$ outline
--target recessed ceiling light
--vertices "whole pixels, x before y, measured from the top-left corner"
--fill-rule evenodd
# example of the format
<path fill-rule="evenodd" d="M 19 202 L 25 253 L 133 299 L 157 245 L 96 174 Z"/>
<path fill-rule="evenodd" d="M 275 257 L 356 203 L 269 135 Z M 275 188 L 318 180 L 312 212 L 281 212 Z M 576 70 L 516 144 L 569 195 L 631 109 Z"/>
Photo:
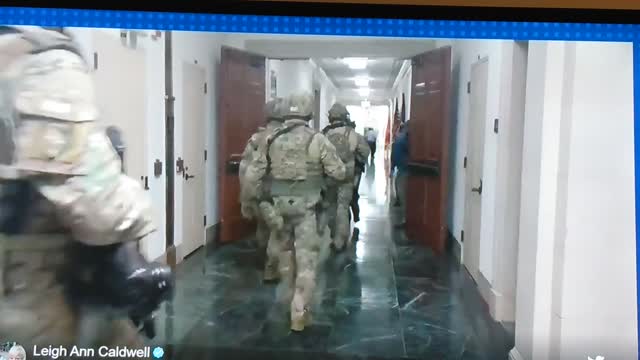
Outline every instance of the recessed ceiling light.
<path fill-rule="evenodd" d="M 359 89 L 358 90 L 358 91 L 360 95 L 361 96 L 365 96 L 365 97 L 369 95 L 370 93 L 370 89 L 368 88 L 361 88 Z"/>
<path fill-rule="evenodd" d="M 343 61 L 352 69 L 359 70 L 367 68 L 368 58 L 357 58 L 353 57 L 355 58 L 344 58 Z"/>
<path fill-rule="evenodd" d="M 368 86 L 370 80 L 368 77 L 362 76 L 360 77 L 356 77 L 354 81 L 355 81 L 356 86 L 360 87 L 364 87 Z"/>

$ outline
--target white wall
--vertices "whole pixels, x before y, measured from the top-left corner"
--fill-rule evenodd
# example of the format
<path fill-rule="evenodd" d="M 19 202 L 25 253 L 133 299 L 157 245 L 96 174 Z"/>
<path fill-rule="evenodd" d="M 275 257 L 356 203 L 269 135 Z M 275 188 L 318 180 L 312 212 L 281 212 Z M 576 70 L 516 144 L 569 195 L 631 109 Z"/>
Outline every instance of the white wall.
<path fill-rule="evenodd" d="M 518 280 L 515 348 L 511 357 L 526 359 L 582 359 L 589 355 L 629 359 L 637 357 L 637 315 L 635 239 L 634 138 L 632 45 L 620 43 L 592 43 L 534 42 L 530 44 L 522 181 L 520 243 L 518 262 Z"/>
<path fill-rule="evenodd" d="M 483 164 L 483 193 L 480 244 L 480 272 L 491 284 L 494 277 L 493 265 L 495 214 L 494 216 L 496 187 L 497 151 L 498 136 L 493 132 L 494 118 L 505 118 L 504 98 L 500 96 L 509 74 L 503 70 L 504 57 L 511 41 L 489 40 L 440 40 L 436 42 L 437 47 L 452 46 L 452 69 L 454 73 L 451 79 L 458 79 L 453 84 L 452 100 L 456 105 L 453 114 L 455 154 L 451 167 L 451 190 L 449 226 L 455 238 L 460 242 L 460 234 L 463 229 L 465 202 L 465 170 L 463 165 L 468 143 L 467 127 L 469 114 L 469 97 L 467 93 L 467 83 L 470 79 L 471 65 L 480 59 L 485 57 L 489 59 L 487 104 L 485 130 L 485 144 Z"/>
<path fill-rule="evenodd" d="M 277 95 L 284 98 L 293 94 L 301 92 L 313 93 L 313 78 L 314 68 L 312 64 L 309 60 L 274 60 L 269 60 L 270 65 L 270 69 L 276 71 L 277 83 Z"/>
<path fill-rule="evenodd" d="M 164 37 L 153 41 L 149 35 L 156 32 L 144 31 L 147 37 L 137 37 L 137 48 L 145 51 L 146 69 L 147 108 L 145 121 L 148 133 L 146 137 L 141 137 L 146 143 L 148 165 L 147 170 L 149 181 L 149 189 L 148 193 L 151 198 L 155 208 L 163 210 L 166 206 L 165 188 L 166 184 L 164 175 L 157 178 L 153 176 L 153 162 L 158 158 L 164 163 L 165 157 L 164 153 L 165 125 L 164 90 Z M 165 224 L 166 218 L 164 211 L 157 211 L 155 219 L 157 223 L 157 231 L 141 244 L 142 251 L 149 259 L 156 259 L 164 253 L 166 238 Z M 69 31 L 80 46 L 84 56 L 88 61 L 92 61 L 95 48 L 93 42 L 93 32 L 98 31 L 112 36 L 114 41 L 120 42 L 120 30 L 111 29 L 70 28 Z M 124 80 L 122 86 L 126 86 Z"/>
<path fill-rule="evenodd" d="M 500 120 L 497 149 L 496 188 L 501 190 L 496 192 L 494 213 L 495 217 L 493 276 L 492 291 L 488 298 L 494 297 L 492 313 L 497 320 L 511 322 L 515 321 L 515 305 L 518 243 L 520 218 L 520 209 L 521 183 L 526 94 L 528 43 L 520 43 L 510 42 L 505 45 L 503 70 L 508 76 L 502 88 L 504 116 Z"/>
<path fill-rule="evenodd" d="M 278 97 L 286 97 L 297 92 L 307 92 L 313 95 L 314 84 L 319 85 L 320 91 L 320 130 L 328 124 L 328 112 L 331 107 L 336 101 L 337 90 L 335 86 L 323 70 L 312 60 L 283 60 L 269 59 L 267 62 L 267 73 L 273 70 L 276 74 L 277 83 L 276 90 Z M 267 97 L 269 97 L 271 77 L 267 74 Z"/>
<path fill-rule="evenodd" d="M 218 97 L 217 78 L 221 46 L 225 45 L 243 49 L 244 38 L 229 34 L 197 32 L 173 32 L 173 91 L 175 98 L 175 158 L 181 157 L 183 152 L 182 113 L 182 69 L 184 62 L 197 63 L 205 68 L 208 88 L 205 112 L 206 116 L 205 141 L 208 154 L 206 169 L 207 174 L 205 191 L 206 203 L 207 227 L 218 222 L 216 165 L 217 157 L 217 101 Z M 166 184 L 165 177 L 166 171 L 175 171 L 175 164 L 165 164 L 165 73 L 164 34 L 155 42 L 149 37 L 138 37 L 137 46 L 145 50 L 147 65 L 147 115 L 146 120 L 147 130 L 148 168 L 150 193 L 155 208 L 162 209 L 166 208 Z M 147 241 L 142 244 L 144 253 L 152 260 L 161 256 L 165 253 L 166 236 L 165 231 L 166 215 L 165 211 L 158 211 L 158 231 Z M 84 54 L 90 60 L 93 56 L 92 31 L 100 31 L 113 35 L 115 41 L 119 41 L 120 31 L 113 29 L 95 29 L 77 28 L 70 31 L 80 44 Z M 180 177 L 176 177 L 175 185 L 174 232 L 175 245 L 179 246 L 182 241 L 182 182 Z M 163 162 L 163 175 L 157 178 L 153 176 L 153 163 L 157 159 Z M 155 33 L 148 30 L 147 34 Z"/>
<path fill-rule="evenodd" d="M 336 95 L 338 91 L 336 87 L 327 75 L 325 71 L 321 68 L 312 60 L 310 60 L 313 70 L 313 81 L 315 84 L 319 84 L 320 90 L 320 100 L 319 129 L 323 129 L 329 123 L 328 112 L 336 101 Z"/>
<path fill-rule="evenodd" d="M 398 109 L 401 114 L 402 108 L 402 95 L 404 92 L 405 98 L 405 103 L 406 119 L 410 119 L 411 100 L 412 78 L 412 74 L 411 61 L 406 59 L 399 73 L 393 88 L 392 93 L 392 98 L 393 108 L 391 109 L 392 113 L 395 111 L 395 102 L 397 98 L 398 104 Z"/>
<path fill-rule="evenodd" d="M 570 122 L 570 136 L 564 144 L 569 167 L 563 175 L 567 184 L 564 204 L 565 222 L 557 225 L 556 241 L 564 241 L 563 249 L 557 252 L 557 262 L 562 264 L 554 274 L 554 279 L 561 278 L 561 283 L 557 285 L 558 297 L 554 296 L 552 326 L 559 335 L 559 344 L 552 349 L 552 357 L 575 358 L 580 351 L 600 354 L 608 358 L 637 358 L 637 330 L 636 253 L 634 167 L 633 53 L 632 44 L 590 43 L 577 43 L 571 51 L 575 52 L 571 107 L 566 116 Z M 599 339 L 584 346 L 583 339 Z"/>

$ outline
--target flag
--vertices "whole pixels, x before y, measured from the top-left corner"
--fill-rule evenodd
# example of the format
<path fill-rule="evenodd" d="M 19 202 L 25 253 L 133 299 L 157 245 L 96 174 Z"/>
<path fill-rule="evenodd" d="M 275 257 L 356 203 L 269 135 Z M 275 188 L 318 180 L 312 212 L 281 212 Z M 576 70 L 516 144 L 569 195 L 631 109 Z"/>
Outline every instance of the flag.
<path fill-rule="evenodd" d="M 399 108 L 398 103 L 399 103 L 397 99 L 396 100 L 393 123 L 392 134 L 394 138 L 399 128 L 401 121 Z"/>
<path fill-rule="evenodd" d="M 391 143 L 391 136 L 392 116 L 391 111 L 389 111 L 388 115 L 389 114 L 385 131 L 385 149 L 388 149 Z M 390 106 L 389 109 L 390 110 Z"/>

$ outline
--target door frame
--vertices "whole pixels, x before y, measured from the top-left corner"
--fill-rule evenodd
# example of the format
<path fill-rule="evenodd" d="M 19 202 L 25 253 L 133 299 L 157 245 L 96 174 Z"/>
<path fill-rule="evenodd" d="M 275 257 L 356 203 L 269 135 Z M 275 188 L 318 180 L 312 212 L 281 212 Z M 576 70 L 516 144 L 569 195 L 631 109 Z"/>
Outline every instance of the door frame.
<path fill-rule="evenodd" d="M 207 169 L 207 141 L 206 137 L 207 127 L 207 98 L 208 88 L 207 68 L 197 61 L 188 61 L 183 59 L 180 66 L 182 70 L 182 88 L 183 92 L 182 96 L 186 99 L 186 89 L 185 76 L 187 67 L 194 67 L 203 73 L 202 86 L 197 88 L 201 89 L 202 93 L 198 93 L 203 96 L 202 109 L 202 116 L 199 122 L 201 134 L 198 134 L 198 129 L 196 129 L 196 134 L 187 134 L 185 130 L 185 125 L 187 122 L 186 110 L 188 109 L 183 102 L 180 116 L 183 122 L 182 133 L 182 155 L 184 162 L 184 168 L 181 174 L 182 179 L 189 172 L 188 167 L 193 166 L 194 162 L 198 162 L 202 161 L 201 174 L 196 175 L 202 177 L 202 188 L 197 190 L 196 197 L 201 197 L 206 199 L 206 186 L 208 178 Z M 196 246 L 192 248 L 188 246 L 185 234 L 188 234 L 187 226 L 190 226 L 184 221 L 185 211 L 185 206 L 195 205 L 184 202 L 187 198 L 185 194 L 186 181 L 183 181 L 182 190 L 182 227 L 181 231 L 182 239 L 181 245 L 178 248 L 179 252 L 178 261 L 182 261 L 203 248 L 206 244 L 207 212 L 207 205 L 206 200 L 202 203 L 202 214 L 204 222 L 201 228 L 202 232 L 200 236 L 201 242 Z M 199 136 L 202 147 L 194 152 L 194 158 L 188 158 L 189 154 L 187 146 L 186 138 L 192 139 Z M 196 213 L 191 215 L 198 224 L 199 215 Z"/>
<path fill-rule="evenodd" d="M 479 185 L 474 180 L 469 178 L 476 175 L 469 165 L 469 155 L 475 147 L 476 142 L 480 141 L 482 144 L 481 161 L 480 170 L 482 179 L 482 168 L 484 165 L 484 149 L 486 142 L 485 128 L 487 119 L 486 109 L 487 103 L 488 75 L 490 59 L 487 57 L 483 57 L 470 65 L 469 85 L 472 83 L 474 68 L 483 64 L 487 65 L 487 79 L 485 88 L 483 88 L 485 113 L 483 116 L 484 120 L 477 130 L 481 130 L 477 136 L 482 136 L 482 141 L 477 137 L 473 137 L 471 133 L 472 125 L 471 125 L 474 112 L 472 108 L 472 97 L 469 89 L 468 96 L 469 109 L 467 119 L 467 141 L 465 154 L 467 161 L 465 168 L 464 203 L 465 205 L 464 210 L 463 231 L 466 230 L 466 235 L 468 234 L 472 225 L 470 215 L 471 197 L 470 188 Z M 481 277 L 480 266 L 480 247 L 481 232 L 482 206 L 479 207 L 478 230 L 477 238 L 471 239 L 471 236 L 464 236 L 466 241 L 462 242 L 462 264 L 475 281 L 479 282 Z M 469 268 L 474 266 L 476 268 Z"/>
<path fill-rule="evenodd" d="M 172 31 L 165 31 L 165 101 L 165 165 L 166 195 L 165 208 L 166 216 L 165 225 L 166 239 L 165 244 L 166 262 L 174 267 L 178 262 L 174 239 L 175 223 L 175 164 L 175 97 L 173 91 L 173 52 Z"/>
<path fill-rule="evenodd" d="M 519 234 L 520 224 L 520 203 L 522 187 L 522 161 L 524 138 L 527 76 L 529 41 L 513 41 L 513 46 L 508 54 L 510 60 L 510 67 L 505 71 L 511 80 L 505 90 L 507 95 L 505 99 L 506 111 L 510 120 L 500 128 L 501 135 L 498 142 L 496 189 L 504 189 L 496 193 L 496 209 L 505 209 L 496 213 L 494 256 L 493 266 L 494 276 L 493 291 L 487 294 L 495 294 L 495 308 L 493 315 L 496 321 L 515 322 L 517 282 Z"/>

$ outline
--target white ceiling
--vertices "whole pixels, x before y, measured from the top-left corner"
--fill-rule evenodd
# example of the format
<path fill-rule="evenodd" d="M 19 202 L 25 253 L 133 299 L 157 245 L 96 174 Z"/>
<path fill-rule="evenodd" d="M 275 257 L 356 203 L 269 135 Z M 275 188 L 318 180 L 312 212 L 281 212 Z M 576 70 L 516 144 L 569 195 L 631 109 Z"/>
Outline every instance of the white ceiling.
<path fill-rule="evenodd" d="M 413 39 L 366 37 L 341 37 L 319 36 L 283 35 L 253 35 L 243 39 L 246 49 L 273 59 L 313 59 L 324 71 L 338 89 L 338 96 L 343 103 L 357 104 L 366 99 L 359 94 L 353 78 L 357 76 L 366 76 L 370 78 L 369 88 L 371 89 L 370 95 L 366 97 L 372 104 L 386 101 L 389 97 L 395 80 L 405 60 L 415 55 L 435 48 L 435 40 L 425 39 Z M 363 70 L 352 70 L 341 59 L 350 57 L 365 57 L 369 59 L 367 68 Z"/>
<path fill-rule="evenodd" d="M 403 59 L 383 58 L 369 59 L 367 68 L 362 70 L 355 70 L 350 68 L 342 59 L 331 58 L 313 59 L 325 72 L 334 85 L 338 88 L 339 92 L 338 96 L 343 102 L 358 103 L 366 98 L 368 100 L 373 103 L 383 102 L 389 98 L 392 88 L 404 61 Z M 361 96 L 358 90 L 359 88 L 355 82 L 355 77 L 365 77 L 369 78 L 369 84 L 370 94 L 367 96 Z"/>

